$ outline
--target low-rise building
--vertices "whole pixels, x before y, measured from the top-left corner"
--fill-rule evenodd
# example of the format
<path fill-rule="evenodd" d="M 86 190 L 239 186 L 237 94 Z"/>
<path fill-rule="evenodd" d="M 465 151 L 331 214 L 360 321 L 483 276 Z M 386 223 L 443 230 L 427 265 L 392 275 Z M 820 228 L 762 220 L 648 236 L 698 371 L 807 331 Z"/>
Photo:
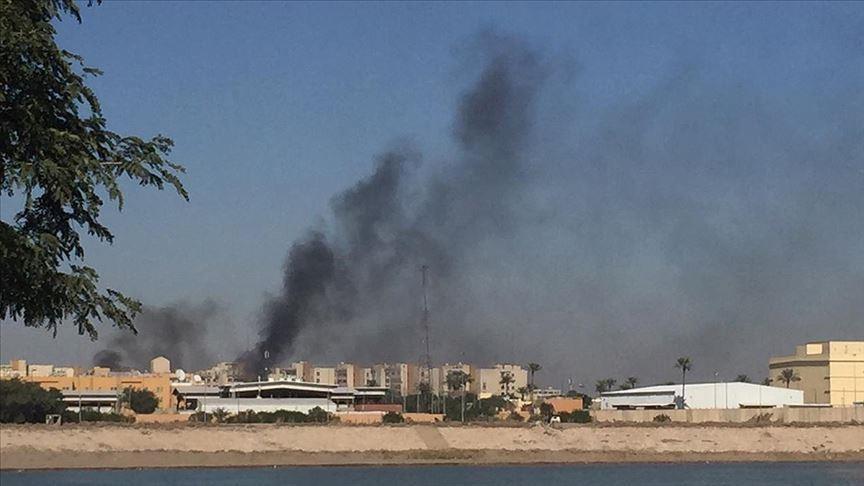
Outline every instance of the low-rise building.
<path fill-rule="evenodd" d="M 159 375 L 127 373 L 111 373 L 107 376 L 101 376 L 92 374 L 75 376 L 28 376 L 23 380 L 39 384 L 44 389 L 56 389 L 62 392 L 75 392 L 79 390 L 90 392 L 104 392 L 121 393 L 125 388 L 144 389 L 152 391 L 159 401 L 159 409 L 172 409 L 174 405 L 170 379 L 170 375 L 164 374 Z"/>
<path fill-rule="evenodd" d="M 53 376 L 54 366 L 49 364 L 31 364 L 27 366 L 27 377 L 48 377 Z"/>
<path fill-rule="evenodd" d="M 534 390 L 533 394 L 536 399 L 546 399 L 556 397 L 560 397 L 563 395 L 561 389 L 557 389 L 552 387 L 548 387 L 544 388 L 538 388 Z"/>
<path fill-rule="evenodd" d="M 785 356 L 772 357 L 769 361 L 769 377 L 776 386 L 787 386 L 791 389 L 803 391 L 805 404 L 829 404 L 833 406 L 850 406 L 857 402 L 864 402 L 864 341 L 826 341 L 813 342 L 797 346 L 794 354 Z M 783 370 L 792 370 L 787 382 L 782 376 Z"/>
<path fill-rule="evenodd" d="M 739 382 L 728 382 L 726 383 L 696 383 L 683 385 L 661 385 L 606 392 L 600 395 L 600 409 L 606 410 L 615 409 L 670 409 L 677 408 L 700 409 L 732 409 L 752 407 L 775 407 L 803 405 L 803 392 L 796 390 Z"/>

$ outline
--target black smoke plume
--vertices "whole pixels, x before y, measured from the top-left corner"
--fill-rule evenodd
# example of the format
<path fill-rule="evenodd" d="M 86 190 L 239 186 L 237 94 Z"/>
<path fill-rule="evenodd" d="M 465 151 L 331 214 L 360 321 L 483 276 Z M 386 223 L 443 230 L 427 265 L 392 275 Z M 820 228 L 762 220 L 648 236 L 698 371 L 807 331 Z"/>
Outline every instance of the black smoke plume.
<path fill-rule="evenodd" d="M 454 155 L 424 172 L 418 170 L 422 158 L 416 148 L 400 146 L 379 157 L 374 173 L 332 199 L 332 214 L 323 228 L 293 245 L 287 261 L 281 294 L 265 304 L 260 341 L 243 359 L 255 373 L 297 355 L 319 360 L 417 360 L 421 354 L 419 266 L 429 265 L 434 361 L 463 359 L 480 364 L 501 360 L 541 362 L 543 383 L 592 383 L 596 378 L 638 376 L 643 384 L 677 378 L 673 363 L 678 356 L 692 356 L 695 380 L 733 377 L 739 373 L 765 377 L 768 356 L 788 353 L 805 340 L 862 339 L 864 307 L 864 97 L 862 71 L 831 64 L 795 74 L 800 90 L 772 79 L 781 97 L 753 80 L 724 74 L 720 67 L 688 63 L 670 68 L 651 83 L 616 92 L 615 100 L 581 100 L 573 79 L 559 79 L 560 67 L 510 38 L 486 34 L 473 46 L 478 54 L 463 64 L 477 70 L 473 85 L 460 97 L 453 126 Z M 861 60 L 860 48 L 844 58 Z"/>
<path fill-rule="evenodd" d="M 150 360 L 158 356 L 164 356 L 170 360 L 172 368 L 196 369 L 211 365 L 211 356 L 206 343 L 206 339 L 210 326 L 214 325 L 222 311 L 221 307 L 213 301 L 207 301 L 196 305 L 180 303 L 158 308 L 145 308 L 134 322 L 139 334 L 122 333 L 117 335 L 110 341 L 107 349 L 97 352 L 93 358 L 93 365 L 119 369 L 132 368 L 142 370 L 148 369 Z"/>
<path fill-rule="evenodd" d="M 399 147 L 380 156 L 375 173 L 332 199 L 333 227 L 327 235 L 318 231 L 293 245 L 286 262 L 281 293 L 266 303 L 259 343 L 240 357 L 249 376 L 259 375 L 268 367 L 278 364 L 290 353 L 300 334 L 311 329 L 327 329 L 347 322 L 362 328 L 364 322 L 375 321 L 369 340 L 387 336 L 388 346 L 375 345 L 375 349 L 401 350 L 401 357 L 414 357 L 418 346 L 416 328 L 418 268 L 423 264 L 431 266 L 438 280 L 452 286 L 460 276 L 455 271 L 466 249 L 486 238 L 506 236 L 515 223 L 513 205 L 519 195 L 523 150 L 531 134 L 531 113 L 536 93 L 544 77 L 542 66 L 531 52 L 517 42 L 489 34 L 478 42 L 484 65 L 475 85 L 462 96 L 454 128 L 454 136 L 462 155 L 444 171 L 418 187 L 406 188 L 406 175 L 421 162 L 419 154 L 410 147 Z"/>

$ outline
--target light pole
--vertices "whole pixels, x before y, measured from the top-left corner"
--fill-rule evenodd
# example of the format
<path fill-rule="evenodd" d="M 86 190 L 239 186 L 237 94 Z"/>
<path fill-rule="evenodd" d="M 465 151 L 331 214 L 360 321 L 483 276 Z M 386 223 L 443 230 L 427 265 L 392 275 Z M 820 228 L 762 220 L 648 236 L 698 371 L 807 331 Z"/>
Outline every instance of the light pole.
<path fill-rule="evenodd" d="M 715 371 L 714 374 L 714 408 L 717 409 L 717 386 L 719 373 Z"/>

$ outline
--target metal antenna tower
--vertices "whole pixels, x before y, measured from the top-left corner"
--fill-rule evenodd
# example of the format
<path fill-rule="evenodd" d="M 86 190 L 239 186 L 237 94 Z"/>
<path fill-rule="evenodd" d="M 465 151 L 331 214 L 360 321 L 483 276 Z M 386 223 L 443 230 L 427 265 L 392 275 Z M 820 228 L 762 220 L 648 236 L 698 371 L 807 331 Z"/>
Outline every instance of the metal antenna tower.
<path fill-rule="evenodd" d="M 423 305 L 422 324 L 425 335 L 425 353 L 423 357 L 423 361 L 425 368 L 425 377 L 421 380 L 426 383 L 430 392 L 430 409 L 432 408 L 431 395 L 431 379 L 432 365 L 430 345 L 430 331 L 429 314 L 427 294 L 427 275 L 429 268 L 426 264 L 421 266 L 423 299 Z"/>

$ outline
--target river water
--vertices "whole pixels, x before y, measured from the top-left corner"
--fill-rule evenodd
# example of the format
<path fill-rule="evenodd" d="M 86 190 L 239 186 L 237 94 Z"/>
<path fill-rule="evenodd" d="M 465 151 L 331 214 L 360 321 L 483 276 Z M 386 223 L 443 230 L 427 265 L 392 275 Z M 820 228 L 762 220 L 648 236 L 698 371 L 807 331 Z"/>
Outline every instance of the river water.
<path fill-rule="evenodd" d="M 0 474 L 1 486 L 32 485 L 148 485 L 152 484 L 181 485 L 311 485 L 367 486 L 390 485 L 444 486 L 465 485 L 475 486 L 530 485 L 626 485 L 630 486 L 651 485 L 767 485 L 864 486 L 864 462 L 858 463 L 756 463 L 670 464 L 614 464 L 519 466 L 433 466 L 379 467 L 306 467 L 113 470 L 67 470 L 24 472 L 5 471 Z"/>

